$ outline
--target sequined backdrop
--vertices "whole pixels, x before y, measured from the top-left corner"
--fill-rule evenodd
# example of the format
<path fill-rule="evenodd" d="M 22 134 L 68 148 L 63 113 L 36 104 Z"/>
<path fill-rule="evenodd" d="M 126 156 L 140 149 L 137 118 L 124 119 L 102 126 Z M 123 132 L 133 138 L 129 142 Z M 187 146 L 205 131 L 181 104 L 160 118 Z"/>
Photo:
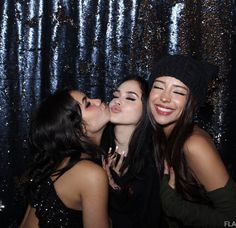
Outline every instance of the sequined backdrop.
<path fill-rule="evenodd" d="M 136 74 L 148 79 L 150 72 L 151 62 L 166 53 L 185 53 L 212 62 L 220 67 L 219 77 L 211 86 L 209 100 L 206 108 L 202 109 L 198 116 L 199 121 L 212 135 L 228 169 L 231 173 L 235 164 L 235 142 L 236 130 L 235 91 L 236 87 L 235 78 L 235 63 L 232 69 L 232 62 L 236 59 L 234 42 L 236 41 L 235 16 L 235 1 L 197 0 L 186 1 L 122 0 L 37 0 L 1 0 L 0 9 L 0 151 L 0 209 L 1 227 L 7 227 L 22 216 L 22 208 L 16 197 L 14 178 L 22 173 L 29 159 L 29 154 L 27 150 L 27 134 L 30 117 L 32 112 L 41 100 L 56 89 L 66 86 L 83 90 L 93 97 L 98 96 L 108 101 L 111 95 L 112 88 L 128 73 Z"/>

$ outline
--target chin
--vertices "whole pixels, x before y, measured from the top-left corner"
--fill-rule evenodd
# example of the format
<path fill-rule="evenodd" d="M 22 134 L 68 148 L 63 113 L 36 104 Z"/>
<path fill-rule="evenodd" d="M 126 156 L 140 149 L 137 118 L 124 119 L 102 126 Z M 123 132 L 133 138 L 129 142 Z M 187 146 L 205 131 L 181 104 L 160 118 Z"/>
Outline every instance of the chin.
<path fill-rule="evenodd" d="M 111 116 L 110 118 L 110 122 L 115 124 L 119 124 L 121 121 L 118 119 L 114 118 Z"/>
<path fill-rule="evenodd" d="M 166 120 L 164 120 L 160 118 L 154 120 L 158 123 L 157 124 L 164 126 L 168 125 L 172 123 L 172 121 Z"/>

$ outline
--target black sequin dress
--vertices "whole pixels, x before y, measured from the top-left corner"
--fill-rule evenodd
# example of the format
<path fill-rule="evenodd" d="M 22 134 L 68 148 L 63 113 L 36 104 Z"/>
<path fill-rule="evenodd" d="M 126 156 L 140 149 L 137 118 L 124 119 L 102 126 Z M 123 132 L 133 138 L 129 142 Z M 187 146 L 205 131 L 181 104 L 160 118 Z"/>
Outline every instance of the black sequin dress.
<path fill-rule="evenodd" d="M 71 209 L 65 206 L 57 194 L 54 187 L 53 181 L 49 178 L 48 180 L 39 185 L 37 189 L 38 195 L 37 199 L 32 199 L 31 202 L 32 207 L 36 209 L 36 215 L 39 221 L 39 227 L 46 228 L 50 227 L 51 228 L 60 228 L 67 228 L 65 227 L 72 228 L 74 227 L 81 228 L 83 227 L 82 216 L 82 211 Z"/>

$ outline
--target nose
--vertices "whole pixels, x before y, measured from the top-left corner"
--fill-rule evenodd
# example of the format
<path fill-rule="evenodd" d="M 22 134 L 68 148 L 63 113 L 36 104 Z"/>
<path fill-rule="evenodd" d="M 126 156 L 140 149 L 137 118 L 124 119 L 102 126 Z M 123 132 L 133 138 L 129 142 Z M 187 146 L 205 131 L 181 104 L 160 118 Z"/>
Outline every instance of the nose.
<path fill-rule="evenodd" d="M 164 103 L 169 103 L 171 101 L 171 97 L 169 93 L 167 92 L 163 92 L 160 97 L 160 100 Z"/>
<path fill-rule="evenodd" d="M 91 101 L 94 105 L 99 106 L 100 106 L 102 102 L 101 103 L 101 99 L 91 99 Z"/>
<path fill-rule="evenodd" d="M 119 98 L 116 98 L 114 101 L 115 104 L 120 105 L 121 103 Z"/>

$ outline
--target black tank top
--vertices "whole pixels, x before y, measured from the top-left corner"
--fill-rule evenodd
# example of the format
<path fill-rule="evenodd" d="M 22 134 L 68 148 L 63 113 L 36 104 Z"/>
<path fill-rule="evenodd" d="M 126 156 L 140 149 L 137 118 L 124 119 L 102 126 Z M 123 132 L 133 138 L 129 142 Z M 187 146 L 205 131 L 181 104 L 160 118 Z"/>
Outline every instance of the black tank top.
<path fill-rule="evenodd" d="M 82 215 L 82 211 L 77 210 L 66 207 L 62 201 L 57 194 L 54 187 L 53 181 L 49 178 L 47 180 L 43 182 L 38 186 L 36 190 L 38 193 L 37 201 L 36 199 L 32 199 L 31 206 L 36 209 L 36 215 L 39 221 L 39 227 L 46 228 L 50 227 L 57 228 L 57 227 L 64 228 L 68 227 L 71 228 L 75 227 L 82 228 L 83 226 Z"/>

